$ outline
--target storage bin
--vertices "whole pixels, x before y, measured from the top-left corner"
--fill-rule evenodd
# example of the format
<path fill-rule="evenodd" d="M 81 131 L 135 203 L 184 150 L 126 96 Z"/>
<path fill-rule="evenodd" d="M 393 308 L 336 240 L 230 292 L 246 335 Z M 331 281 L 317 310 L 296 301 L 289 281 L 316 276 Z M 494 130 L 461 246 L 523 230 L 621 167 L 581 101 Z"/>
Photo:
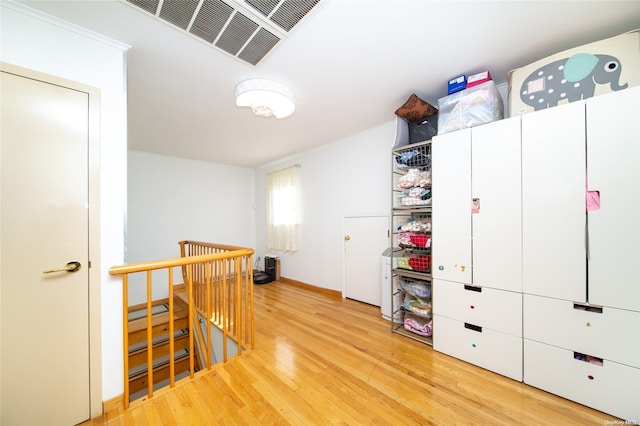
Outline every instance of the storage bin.
<path fill-rule="evenodd" d="M 504 111 L 503 102 L 494 81 L 492 80 L 439 99 L 438 103 L 439 107 L 438 134 L 442 134 L 461 129 L 468 128 L 502 119 L 504 116 Z"/>
<path fill-rule="evenodd" d="M 430 299 L 425 299 L 409 296 L 405 298 L 405 300 L 402 305 L 402 309 L 406 312 L 410 312 L 423 318 L 431 319 L 432 315 L 432 307 Z"/>
<path fill-rule="evenodd" d="M 551 107 L 634 86 L 640 85 L 640 30 L 635 30 L 620 35 L 580 46 L 557 53 L 520 68 L 510 71 L 508 75 L 508 93 L 509 115 L 513 116 Z"/>
<path fill-rule="evenodd" d="M 405 330 L 427 337 L 431 337 L 433 332 L 432 321 L 431 319 L 424 318 L 410 313 L 406 313 L 404 317 L 403 324 Z"/>
<path fill-rule="evenodd" d="M 407 257 L 398 257 L 398 268 L 418 271 L 423 272 L 430 272 L 431 268 L 431 255 L 411 255 Z"/>
<path fill-rule="evenodd" d="M 427 299 L 431 299 L 431 286 L 429 282 L 415 279 L 407 277 L 401 277 L 399 280 L 399 285 L 402 290 L 408 294 L 412 296 Z"/>
<path fill-rule="evenodd" d="M 407 232 L 403 231 L 398 233 L 398 242 L 401 248 L 430 248 L 430 242 L 431 238 L 429 234 L 421 234 L 413 232 Z"/>

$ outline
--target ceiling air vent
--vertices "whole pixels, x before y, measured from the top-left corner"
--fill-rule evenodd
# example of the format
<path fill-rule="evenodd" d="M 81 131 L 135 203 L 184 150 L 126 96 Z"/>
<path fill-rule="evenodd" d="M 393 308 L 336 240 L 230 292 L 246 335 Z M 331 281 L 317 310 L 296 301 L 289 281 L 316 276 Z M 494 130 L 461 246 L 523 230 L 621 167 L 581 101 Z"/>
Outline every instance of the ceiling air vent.
<path fill-rule="evenodd" d="M 160 11 L 159 17 L 176 26 L 184 30 L 187 28 L 200 0 L 182 0 L 180 1 L 165 1 L 162 3 L 162 7 Z"/>
<path fill-rule="evenodd" d="M 311 11 L 314 6 L 318 4 L 320 0 L 281 0 L 283 1 L 267 0 L 263 1 L 257 0 L 245 0 L 245 2 L 251 5 L 271 21 L 286 31 L 290 31 L 295 25 Z"/>
<path fill-rule="evenodd" d="M 255 65 L 261 61 L 289 36 L 289 32 L 322 0 L 119 0 L 153 16 L 162 22 L 167 23 L 248 64 Z"/>

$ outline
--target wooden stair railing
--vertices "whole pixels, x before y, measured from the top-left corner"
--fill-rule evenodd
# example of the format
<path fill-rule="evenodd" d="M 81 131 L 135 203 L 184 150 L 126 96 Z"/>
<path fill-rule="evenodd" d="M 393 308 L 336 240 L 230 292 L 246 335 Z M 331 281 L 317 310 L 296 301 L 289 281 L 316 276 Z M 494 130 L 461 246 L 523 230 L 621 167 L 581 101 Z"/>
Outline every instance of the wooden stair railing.
<path fill-rule="evenodd" d="M 189 372 L 189 378 L 193 379 L 198 362 L 204 368 L 210 369 L 212 348 L 211 325 L 218 327 L 223 334 L 223 363 L 228 359 L 227 339 L 235 340 L 237 348 L 236 355 L 247 349 L 254 349 L 254 318 L 252 265 L 254 250 L 249 248 L 190 241 L 180 241 L 181 257 L 112 267 L 109 273 L 122 276 L 123 299 L 124 407 L 129 407 L 132 390 L 138 389 L 141 383 L 147 386 L 147 398 L 153 397 L 154 385 L 160 378 L 169 380 L 169 386 L 174 387 L 177 373 L 181 370 Z M 138 306 L 146 310 L 146 317 L 130 322 L 128 300 L 130 276 L 142 273 L 146 279 L 146 302 Z M 158 294 L 158 288 L 166 292 L 167 311 L 164 319 L 152 313 L 158 301 L 152 300 L 152 294 Z M 146 355 L 146 366 L 155 366 L 159 368 L 148 368 L 144 378 L 136 377 L 129 379 L 130 361 L 136 363 Z M 146 354 L 138 353 L 131 357 L 129 353 L 130 340 L 138 342 L 146 340 Z M 207 336 L 197 336 L 201 331 L 197 321 L 198 313 L 211 321 L 206 321 Z M 183 286 L 174 282 L 174 268 L 181 268 L 185 291 L 175 291 Z M 198 339 L 203 350 L 203 359 L 197 362 L 194 337 Z M 158 345 L 157 336 L 159 331 L 167 335 L 168 344 Z M 188 344 L 182 336 L 176 337 L 176 330 L 188 329 Z M 185 358 L 176 359 L 168 354 L 177 354 L 185 344 Z M 158 354 L 166 358 L 166 362 L 158 367 Z M 180 309 L 181 298 L 186 302 L 186 309 Z M 200 250 L 200 254 L 192 254 Z M 154 379 L 154 373 L 159 376 Z"/>
<path fill-rule="evenodd" d="M 169 377 L 169 357 L 173 356 L 175 361 L 175 373 L 177 377 L 189 371 L 189 361 L 188 357 L 189 351 L 188 304 L 179 298 L 174 300 L 173 328 L 175 329 L 173 355 L 170 348 L 168 299 L 153 301 L 154 311 L 152 315 L 153 361 L 152 370 L 153 384 L 154 388 L 160 387 Z M 129 316 L 128 327 L 128 369 L 129 390 L 131 399 L 135 399 L 136 394 L 141 393 L 147 389 L 149 382 L 148 363 L 146 305 L 129 307 Z M 200 361 L 196 350 L 195 355 L 195 367 L 196 371 L 200 369 Z"/>
<path fill-rule="evenodd" d="M 223 361 L 227 362 L 227 337 L 236 342 L 240 351 L 240 346 L 253 341 L 254 326 L 253 321 L 253 299 L 252 258 L 238 259 L 229 258 L 226 262 L 192 264 L 191 284 L 192 283 L 193 306 L 202 317 L 210 319 L 206 323 L 206 330 L 207 348 L 211 345 L 210 338 L 212 325 L 220 329 L 223 335 Z M 188 240 L 179 242 L 182 257 L 220 254 L 234 250 L 238 247 Z M 187 268 L 183 266 L 182 272 L 185 283 L 189 280 Z M 208 357 L 205 362 L 210 365 L 211 361 Z"/>

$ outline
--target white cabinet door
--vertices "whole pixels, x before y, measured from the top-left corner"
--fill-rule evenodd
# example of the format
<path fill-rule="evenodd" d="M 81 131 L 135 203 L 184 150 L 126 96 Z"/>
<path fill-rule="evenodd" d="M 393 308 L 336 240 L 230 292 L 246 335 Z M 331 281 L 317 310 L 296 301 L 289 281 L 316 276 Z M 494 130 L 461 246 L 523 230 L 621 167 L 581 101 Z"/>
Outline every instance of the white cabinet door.
<path fill-rule="evenodd" d="M 577 102 L 522 116 L 522 202 L 523 248 L 523 292 L 576 301 L 586 301 L 586 261 L 585 238 L 586 216 L 585 189 L 585 106 L 583 102 Z"/>
<path fill-rule="evenodd" d="M 432 191 L 433 255 L 432 274 L 434 278 L 464 283 L 471 283 L 471 217 L 470 213 L 471 205 L 471 134 L 470 128 L 434 137 L 432 144 L 432 177 L 433 187 Z"/>
<path fill-rule="evenodd" d="M 515 117 L 472 128 L 472 202 L 477 203 L 477 208 L 471 210 L 473 243 L 472 248 L 473 265 L 472 271 L 473 285 L 522 292 L 522 273 L 521 204 L 521 182 L 520 117 Z"/>
<path fill-rule="evenodd" d="M 599 192 L 601 199 L 600 209 L 588 212 L 589 246 L 589 303 L 640 311 L 640 122 L 640 87 L 635 87 L 623 91 L 596 97 L 587 101 L 587 141 L 588 189 Z"/>

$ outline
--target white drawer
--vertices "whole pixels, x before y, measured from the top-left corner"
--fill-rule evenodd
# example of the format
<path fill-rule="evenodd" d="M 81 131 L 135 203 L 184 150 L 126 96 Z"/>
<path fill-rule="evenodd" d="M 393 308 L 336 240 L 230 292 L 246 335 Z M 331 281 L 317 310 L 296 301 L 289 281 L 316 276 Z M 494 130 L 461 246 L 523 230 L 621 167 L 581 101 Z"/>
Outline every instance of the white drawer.
<path fill-rule="evenodd" d="M 522 333 L 522 294 L 484 287 L 477 287 L 441 280 L 434 280 L 434 314 L 481 326 L 486 328 L 521 337 Z"/>
<path fill-rule="evenodd" d="M 640 368 L 640 313 L 606 307 L 590 311 L 582 309 L 580 305 L 569 301 L 530 295 L 524 295 L 524 325 L 523 330 L 525 338 L 549 344 L 635 367 Z"/>
<path fill-rule="evenodd" d="M 467 323 L 440 316 L 434 315 L 434 331 L 433 348 L 438 351 L 516 380 L 522 381 L 522 338 L 480 327 Z"/>
<path fill-rule="evenodd" d="M 601 366 L 574 359 L 574 352 L 548 345 L 524 339 L 524 382 L 530 385 L 558 395 L 629 421 L 637 422 L 640 418 L 640 369 L 623 365 L 610 361 L 604 360 Z"/>

